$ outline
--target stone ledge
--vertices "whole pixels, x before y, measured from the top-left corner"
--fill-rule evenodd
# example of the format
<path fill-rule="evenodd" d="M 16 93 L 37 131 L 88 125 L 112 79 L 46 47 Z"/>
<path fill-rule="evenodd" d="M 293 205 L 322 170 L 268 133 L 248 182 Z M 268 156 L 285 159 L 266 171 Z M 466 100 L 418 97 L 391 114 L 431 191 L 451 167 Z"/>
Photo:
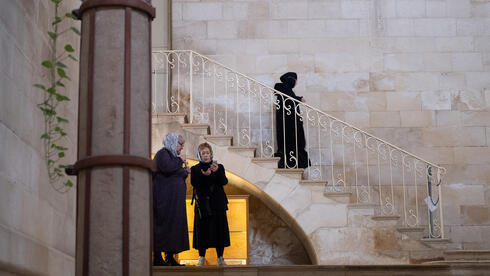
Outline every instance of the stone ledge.
<path fill-rule="evenodd" d="M 396 221 L 400 219 L 400 216 L 381 216 L 377 215 L 379 216 L 372 216 L 371 219 L 377 221 L 389 221 L 393 220 Z"/>
<path fill-rule="evenodd" d="M 205 135 L 209 134 L 210 130 L 210 128 L 208 124 L 181 124 L 183 130 L 186 130 L 192 132 L 192 133 L 201 135 Z"/>
<path fill-rule="evenodd" d="M 159 123 L 178 122 L 182 124 L 183 124 L 187 122 L 187 118 L 186 113 L 152 113 L 152 123 L 154 119 L 155 120 Z"/>
<path fill-rule="evenodd" d="M 352 194 L 352 192 L 324 192 L 324 195 L 327 197 L 346 197 L 350 198 L 350 197 Z"/>
<path fill-rule="evenodd" d="M 316 180 L 301 180 L 300 183 L 300 185 L 310 186 L 314 186 L 325 187 L 328 183 L 328 181 Z"/>
<path fill-rule="evenodd" d="M 280 159 L 279 157 L 263 158 L 265 157 L 254 157 L 251 162 L 265 168 L 269 168 L 273 169 L 277 168 L 277 164 Z"/>
<path fill-rule="evenodd" d="M 466 275 L 470 276 L 483 275 L 490 270 L 490 264 L 486 263 L 464 263 L 460 264 L 456 263 L 448 264 L 429 264 L 395 265 L 297 265 L 273 266 L 269 265 L 265 266 L 256 265 L 240 266 L 228 266 L 224 267 L 210 266 L 199 267 L 195 266 L 175 267 L 153 267 L 153 275 L 157 276 L 170 275 L 199 275 L 208 276 L 223 275 L 236 276 L 240 275 L 255 276 L 270 275 L 274 276 L 287 275 L 300 275 L 304 276 L 329 275 L 348 275 L 352 276 L 371 275 L 391 276 L 394 275 L 416 275 L 420 276 L 431 275 L 431 276 L 438 275 Z"/>
<path fill-rule="evenodd" d="M 368 203 L 364 204 L 350 204 L 346 206 L 350 209 L 371 209 L 371 208 L 373 209 L 377 207 L 379 205 L 375 204 L 371 204 Z"/>
<path fill-rule="evenodd" d="M 227 148 L 229 151 L 238 153 L 239 154 L 246 157 L 253 158 L 255 155 L 256 147 L 242 146 L 231 146 Z"/>
<path fill-rule="evenodd" d="M 300 180 L 302 179 L 302 176 L 304 172 L 304 169 L 285 169 L 283 168 L 279 169 L 279 168 L 275 170 L 277 174 L 283 175 L 286 176 Z"/>
<path fill-rule="evenodd" d="M 419 232 L 423 232 L 424 230 L 424 228 L 422 227 L 399 227 L 401 228 L 397 228 L 397 231 L 402 233 Z"/>
<path fill-rule="evenodd" d="M 206 135 L 205 134 L 204 139 L 210 142 L 219 146 L 231 146 L 232 144 L 232 142 L 233 136 L 217 135 Z"/>
<path fill-rule="evenodd" d="M 479 261 L 481 260 L 490 261 L 490 250 L 448 250 L 444 252 L 445 261 L 446 260 L 450 261 L 449 260 L 453 261 L 460 260 L 466 260 Z"/>

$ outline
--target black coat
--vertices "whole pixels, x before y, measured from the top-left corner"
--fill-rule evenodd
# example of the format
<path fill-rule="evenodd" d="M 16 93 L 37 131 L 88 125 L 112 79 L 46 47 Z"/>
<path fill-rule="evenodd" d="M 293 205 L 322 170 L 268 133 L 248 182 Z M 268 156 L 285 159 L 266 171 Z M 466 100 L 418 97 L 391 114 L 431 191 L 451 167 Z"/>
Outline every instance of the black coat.
<path fill-rule="evenodd" d="M 284 96 L 277 94 L 276 97 L 278 100 L 279 106 L 276 110 L 276 127 L 277 149 L 275 156 L 281 158 L 278 165 L 279 168 L 285 168 L 284 157 L 286 153 L 287 166 L 288 168 L 296 167 L 296 163 L 294 160 L 290 160 L 291 155 L 298 160 L 297 168 L 305 168 L 309 166 L 309 161 L 308 154 L 305 149 L 306 144 L 303 123 L 299 115 L 299 107 L 298 103 Z M 280 83 L 276 83 L 273 88 L 299 101 L 304 97 L 296 95 L 292 89 L 294 83 L 286 82 Z"/>
<path fill-rule="evenodd" d="M 197 198 L 195 206 L 193 248 L 207 248 L 226 247 L 230 245 L 229 229 L 227 220 L 226 211 L 228 208 L 228 200 L 223 188 L 228 182 L 223 165 L 219 164 L 217 171 L 212 173 L 208 176 L 202 174 L 201 169 L 206 170 L 210 165 L 202 162 L 191 168 L 191 183 L 195 190 Z M 198 206 L 202 209 L 207 203 L 212 213 L 201 211 Z"/>
<path fill-rule="evenodd" d="M 186 170 L 182 167 L 183 163 L 182 158 L 173 156 L 167 149 L 163 148 L 155 156 L 155 160 L 157 167 L 157 172 L 153 173 L 153 196 L 154 252 L 181 252 L 189 249 L 189 243 L 187 219 L 186 208 L 186 187 L 185 180 L 188 174 Z"/>

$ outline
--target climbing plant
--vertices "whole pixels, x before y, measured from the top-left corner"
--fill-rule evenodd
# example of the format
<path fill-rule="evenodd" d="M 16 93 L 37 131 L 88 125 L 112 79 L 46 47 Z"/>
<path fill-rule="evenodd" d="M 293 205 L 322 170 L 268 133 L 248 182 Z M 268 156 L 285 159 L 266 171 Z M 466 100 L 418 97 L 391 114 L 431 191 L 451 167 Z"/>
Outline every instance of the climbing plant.
<path fill-rule="evenodd" d="M 59 107 L 64 103 L 71 100 L 66 94 L 65 82 L 71 81 L 68 72 L 69 69 L 65 63 L 67 61 L 78 62 L 77 58 L 73 55 L 74 49 L 72 45 L 68 44 L 64 45 L 60 43 L 60 37 L 70 32 L 80 35 L 79 30 L 72 24 L 77 18 L 70 13 L 60 15 L 60 6 L 63 0 L 51 0 L 54 11 L 54 17 L 51 22 L 50 29 L 47 33 L 49 37 L 50 54 L 50 58 L 41 62 L 42 68 L 48 72 L 48 79 L 46 83 L 37 83 L 33 86 L 43 91 L 43 101 L 37 105 L 44 117 L 44 132 L 40 138 L 43 142 L 44 147 L 45 159 L 50 183 L 58 192 L 66 192 L 73 184 L 66 174 L 64 170 L 67 166 L 62 164 L 62 161 L 68 148 L 61 145 L 62 140 L 67 134 L 64 128 L 70 121 L 66 118 L 62 117 L 59 113 Z M 63 185 L 54 185 L 57 183 L 63 183 Z"/>

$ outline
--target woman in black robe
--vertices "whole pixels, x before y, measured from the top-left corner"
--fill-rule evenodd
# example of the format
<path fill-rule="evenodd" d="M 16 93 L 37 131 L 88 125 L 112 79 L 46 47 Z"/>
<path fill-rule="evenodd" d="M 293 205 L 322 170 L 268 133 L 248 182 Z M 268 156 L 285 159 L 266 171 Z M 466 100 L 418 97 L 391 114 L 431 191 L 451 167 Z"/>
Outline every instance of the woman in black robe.
<path fill-rule="evenodd" d="M 179 266 L 173 256 L 175 254 L 189 249 L 189 243 L 186 208 L 186 185 L 185 180 L 190 170 L 179 155 L 184 145 L 184 141 L 181 135 L 173 133 L 167 134 L 163 143 L 165 147 L 157 152 L 154 159 L 157 167 L 157 171 L 153 173 L 152 181 L 153 183 L 153 194 L 154 254 L 154 266 Z M 165 262 L 162 258 L 161 252 L 165 252 Z"/>
<path fill-rule="evenodd" d="M 202 143 L 198 148 L 200 163 L 191 168 L 191 183 L 194 188 L 194 196 L 196 200 L 194 222 L 194 226 L 193 247 L 199 251 L 199 256 L 198 266 L 205 265 L 205 254 L 207 248 L 216 248 L 218 259 L 218 265 L 222 266 L 226 265 L 223 258 L 224 247 L 230 246 L 230 240 L 228 223 L 226 213 L 228 209 L 228 200 L 223 188 L 228 182 L 223 165 L 213 162 L 212 157 L 212 147 L 207 143 Z"/>
<path fill-rule="evenodd" d="M 278 168 L 307 168 L 310 164 L 308 154 L 305 149 L 306 144 L 303 123 L 298 114 L 299 112 L 299 103 L 291 99 L 292 98 L 300 102 L 306 102 L 302 96 L 297 96 L 292 89 L 295 87 L 297 80 L 297 74 L 293 72 L 288 72 L 280 77 L 281 83 L 276 83 L 274 89 L 278 90 L 291 98 L 278 94 L 276 96 L 279 106 L 276 110 L 276 126 L 277 150 L 274 156 L 281 158 L 278 164 Z"/>

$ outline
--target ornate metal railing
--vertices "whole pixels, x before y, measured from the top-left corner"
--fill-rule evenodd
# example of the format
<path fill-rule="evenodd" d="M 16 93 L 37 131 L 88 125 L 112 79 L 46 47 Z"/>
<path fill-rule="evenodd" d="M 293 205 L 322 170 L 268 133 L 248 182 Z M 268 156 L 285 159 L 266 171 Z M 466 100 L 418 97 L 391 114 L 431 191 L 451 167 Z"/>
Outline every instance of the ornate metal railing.
<path fill-rule="evenodd" d="M 275 152 L 281 152 L 285 168 L 298 168 L 298 142 L 296 142 L 296 150 L 286 150 L 285 140 L 283 140 L 283 150 L 277 149 L 277 137 L 275 122 L 282 122 L 283 139 L 292 133 L 298 141 L 298 128 L 303 127 L 310 164 L 305 170 L 305 175 L 308 179 L 328 181 L 324 192 L 353 192 L 357 203 L 376 203 L 378 215 L 392 216 L 401 215 L 404 226 L 413 228 L 424 227 L 428 238 L 444 238 L 441 185 L 446 169 L 434 164 L 305 103 L 299 101 L 201 54 L 187 50 L 153 51 L 153 113 L 187 113 L 191 123 L 209 123 L 213 135 L 228 135 L 233 137 L 235 146 L 255 146 L 257 157 L 273 157 Z M 294 122 L 295 131 L 287 132 L 284 123 L 288 118 Z"/>

